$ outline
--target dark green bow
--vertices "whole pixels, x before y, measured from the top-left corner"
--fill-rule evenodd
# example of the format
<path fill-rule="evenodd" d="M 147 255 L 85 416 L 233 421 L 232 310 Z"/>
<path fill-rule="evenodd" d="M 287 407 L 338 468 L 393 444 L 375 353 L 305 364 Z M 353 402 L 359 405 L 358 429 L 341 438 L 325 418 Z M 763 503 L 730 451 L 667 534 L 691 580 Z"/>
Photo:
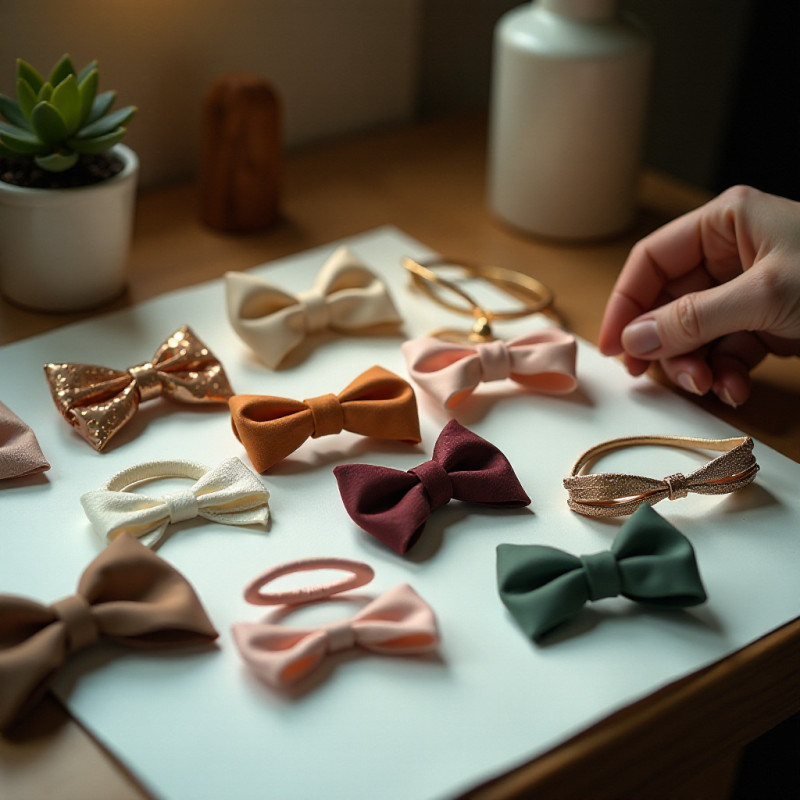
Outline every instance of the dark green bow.
<path fill-rule="evenodd" d="M 693 548 L 688 539 L 647 505 L 643 505 L 622 526 L 608 551 L 578 557 L 549 546 L 500 544 L 497 549 L 497 577 L 501 599 L 525 633 L 535 641 L 557 625 L 575 615 L 586 602 L 621 595 L 638 602 L 664 607 L 684 607 L 700 604 L 707 598 L 698 570 Z"/>

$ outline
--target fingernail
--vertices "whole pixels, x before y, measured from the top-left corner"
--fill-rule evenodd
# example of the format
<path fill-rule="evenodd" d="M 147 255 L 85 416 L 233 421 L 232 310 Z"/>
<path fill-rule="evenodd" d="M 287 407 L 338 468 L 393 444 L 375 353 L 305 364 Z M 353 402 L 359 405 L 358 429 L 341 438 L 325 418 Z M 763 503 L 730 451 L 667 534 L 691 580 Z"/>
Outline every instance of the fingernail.
<path fill-rule="evenodd" d="M 649 319 L 633 323 L 624 329 L 622 333 L 622 343 L 626 351 L 631 354 L 636 356 L 648 354 L 661 347 L 661 341 L 659 335 L 656 320 Z"/>
<path fill-rule="evenodd" d="M 680 372 L 676 377 L 677 382 L 681 388 L 688 392 L 698 395 L 702 394 L 692 376 L 686 372 Z"/>
<path fill-rule="evenodd" d="M 724 386 L 717 390 L 716 389 L 716 393 L 721 400 L 725 403 L 733 408 L 737 408 L 739 404 L 734 401 L 727 387 Z"/>

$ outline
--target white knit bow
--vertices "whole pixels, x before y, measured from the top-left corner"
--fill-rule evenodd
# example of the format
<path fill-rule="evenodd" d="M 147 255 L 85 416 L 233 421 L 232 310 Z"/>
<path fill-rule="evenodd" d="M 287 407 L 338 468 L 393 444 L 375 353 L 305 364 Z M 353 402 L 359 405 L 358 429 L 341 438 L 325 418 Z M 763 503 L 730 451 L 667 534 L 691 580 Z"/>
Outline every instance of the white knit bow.
<path fill-rule="evenodd" d="M 276 368 L 287 354 L 303 341 L 307 335 L 327 330 L 347 332 L 384 324 L 396 324 L 401 321 L 387 288 L 381 279 L 359 261 L 347 247 L 339 247 L 324 264 L 310 290 L 292 294 L 255 275 L 239 272 L 228 272 L 225 276 L 228 314 L 232 327 L 270 369 Z"/>
<path fill-rule="evenodd" d="M 191 462 L 178 460 L 143 463 L 127 469 L 114 476 L 100 489 L 90 491 L 81 496 L 81 502 L 88 517 L 96 531 L 110 541 L 123 532 L 136 536 L 149 548 L 159 544 L 170 524 L 198 517 L 228 525 L 265 525 L 269 517 L 269 494 L 258 477 L 237 458 L 230 458 L 213 468 Z M 147 481 L 173 477 L 195 478 L 195 483 L 185 490 L 159 496 L 153 496 L 125 491 L 132 486 Z"/>

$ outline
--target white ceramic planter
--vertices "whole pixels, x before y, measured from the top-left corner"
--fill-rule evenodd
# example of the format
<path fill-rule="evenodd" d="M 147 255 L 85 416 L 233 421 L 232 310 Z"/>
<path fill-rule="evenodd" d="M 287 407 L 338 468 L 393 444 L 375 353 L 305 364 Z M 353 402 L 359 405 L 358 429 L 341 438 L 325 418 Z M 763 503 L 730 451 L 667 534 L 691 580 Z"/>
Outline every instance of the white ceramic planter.
<path fill-rule="evenodd" d="M 112 178 L 90 186 L 57 190 L 19 187 L 0 181 L 0 293 L 15 304 L 37 310 L 66 312 L 89 309 L 110 301 L 122 293 L 125 283 L 125 268 L 129 254 L 133 223 L 135 193 L 139 161 L 133 150 L 118 144 L 113 150 L 125 163 L 123 170 Z"/>

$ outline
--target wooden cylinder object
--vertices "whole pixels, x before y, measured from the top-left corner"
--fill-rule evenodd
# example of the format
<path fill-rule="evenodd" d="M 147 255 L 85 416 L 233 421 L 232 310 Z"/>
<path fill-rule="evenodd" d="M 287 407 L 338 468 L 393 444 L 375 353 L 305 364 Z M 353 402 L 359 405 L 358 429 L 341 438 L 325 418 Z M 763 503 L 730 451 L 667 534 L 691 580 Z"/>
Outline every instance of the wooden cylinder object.
<path fill-rule="evenodd" d="M 278 221 L 281 168 L 281 109 L 278 96 L 268 81 L 261 76 L 245 73 L 222 76 L 209 87 L 203 102 L 199 180 L 199 211 L 201 220 L 211 228 L 231 232 L 248 232 L 268 229 Z"/>

